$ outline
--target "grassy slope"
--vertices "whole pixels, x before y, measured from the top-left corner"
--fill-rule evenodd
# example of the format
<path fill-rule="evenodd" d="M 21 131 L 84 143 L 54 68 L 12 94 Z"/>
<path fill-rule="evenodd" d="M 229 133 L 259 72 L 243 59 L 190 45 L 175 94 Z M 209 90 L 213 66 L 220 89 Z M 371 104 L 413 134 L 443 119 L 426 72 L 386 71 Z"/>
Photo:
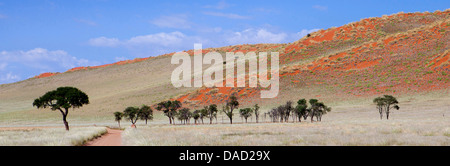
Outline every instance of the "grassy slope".
<path fill-rule="evenodd" d="M 52 112 L 49 110 L 38 110 L 32 107 L 32 101 L 46 92 L 55 89 L 60 86 L 75 86 L 88 94 L 90 98 L 90 104 L 70 112 L 69 117 L 69 122 L 80 121 L 88 121 L 107 120 L 111 119 L 112 112 L 124 110 L 127 106 L 139 106 L 143 104 L 151 104 L 165 99 L 174 97 L 179 94 L 189 91 L 189 88 L 175 89 L 170 82 L 170 75 L 175 66 L 170 64 L 170 57 L 159 57 L 151 60 L 125 65 L 113 66 L 97 69 L 64 73 L 51 77 L 36 79 L 31 79 L 16 83 L 11 84 L 1 85 L 0 92 L 0 123 L 5 125 L 18 124 L 27 124 L 46 123 L 51 122 L 60 123 L 60 116 L 59 112 Z M 71 118 L 72 116 L 79 119 Z"/>
<path fill-rule="evenodd" d="M 140 62 L 121 65 L 116 65 L 94 69 L 73 71 L 39 79 L 35 78 L 11 84 L 0 85 L 0 125 L 36 125 L 61 124 L 59 112 L 52 112 L 48 110 L 37 110 L 31 107 L 32 101 L 46 92 L 55 89 L 60 86 L 75 86 L 90 95 L 91 104 L 71 112 L 69 116 L 69 124 L 98 123 L 113 123 L 112 113 L 116 111 L 122 111 L 128 106 L 149 105 L 172 98 L 183 98 L 186 105 L 201 107 L 202 104 L 213 103 L 221 104 L 226 96 L 234 92 L 239 93 L 243 106 L 258 103 L 268 109 L 287 100 L 297 100 L 301 98 L 317 98 L 335 106 L 345 103 L 370 104 L 371 97 L 387 93 L 406 98 L 410 96 L 432 96 L 426 99 L 442 98 L 448 99 L 448 82 L 449 67 L 448 59 L 449 35 L 449 11 L 445 12 L 397 14 L 380 18 L 370 18 L 336 28 L 332 28 L 312 33 L 310 37 L 303 38 L 296 42 L 287 44 L 267 44 L 231 46 L 219 48 L 204 49 L 204 53 L 211 51 L 225 52 L 252 51 L 279 51 L 282 69 L 280 95 L 277 99 L 265 100 L 259 99 L 258 90 L 250 88 L 218 89 L 218 93 L 210 93 L 211 89 L 182 88 L 176 89 L 170 84 L 170 74 L 177 65 L 170 65 L 170 54 L 165 55 Z M 156 120 L 166 120 L 162 115 L 158 114 Z M 193 54 L 192 49 L 187 52 Z"/>
<path fill-rule="evenodd" d="M 259 88 L 236 88 L 232 90 L 225 88 L 204 88 L 179 99 L 186 103 L 195 105 L 213 103 L 221 104 L 227 96 L 234 92 L 238 93 L 243 105 L 249 105 L 260 103 L 281 103 L 287 100 L 297 100 L 301 98 L 316 98 L 329 102 L 334 102 L 350 100 L 366 100 L 378 95 L 387 94 L 399 96 L 417 95 L 437 91 L 448 97 L 448 87 L 450 83 L 448 76 L 450 72 L 449 53 L 450 25 L 449 18 L 450 11 L 427 13 L 401 13 L 390 16 L 384 16 L 380 18 L 369 18 L 342 26 L 312 33 L 310 37 L 305 37 L 296 42 L 281 46 L 280 53 L 280 61 L 282 68 L 280 72 L 281 85 L 280 94 L 277 99 L 263 100 L 259 99 Z"/>

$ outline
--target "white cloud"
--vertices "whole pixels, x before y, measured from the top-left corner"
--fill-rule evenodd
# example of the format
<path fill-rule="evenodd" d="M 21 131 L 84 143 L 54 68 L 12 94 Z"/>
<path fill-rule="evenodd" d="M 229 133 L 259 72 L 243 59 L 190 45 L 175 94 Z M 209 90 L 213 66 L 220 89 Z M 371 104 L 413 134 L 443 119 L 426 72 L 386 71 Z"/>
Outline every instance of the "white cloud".
<path fill-rule="evenodd" d="M 174 32 L 166 33 L 164 32 L 152 34 L 135 36 L 127 39 L 120 40 L 116 38 L 110 38 L 102 37 L 90 39 L 88 43 L 92 46 L 103 47 L 107 46 L 122 47 L 129 49 L 136 56 L 142 57 L 155 56 L 167 53 L 185 50 L 189 49 L 193 49 L 193 43 L 205 43 L 210 40 L 196 36 L 190 36 L 178 31 Z"/>
<path fill-rule="evenodd" d="M 67 52 L 60 50 L 50 51 L 46 49 L 40 48 L 36 48 L 31 50 L 25 51 L 2 51 L 0 54 L 1 55 L 0 60 L 6 63 L 19 63 L 29 67 L 37 68 L 42 69 L 48 69 L 53 67 L 51 66 L 59 66 L 65 68 L 72 68 L 78 66 L 89 64 L 89 61 L 85 59 L 77 59 L 76 57 L 70 56 Z"/>
<path fill-rule="evenodd" d="M 42 48 L 37 48 L 26 51 L 21 50 L 19 51 L 4 51 L 0 52 L 0 62 L 3 62 L 0 65 L 1 73 L 9 73 L 7 74 L 2 74 L 1 77 L 0 83 L 8 83 L 12 81 L 16 81 L 25 76 L 20 74 L 32 74 L 37 75 L 43 72 L 63 72 L 71 68 L 82 66 L 89 66 L 98 65 L 98 62 L 92 62 L 88 60 L 84 59 L 80 59 L 70 55 L 66 52 L 62 50 L 56 50 L 52 51 Z M 13 71 L 16 74 L 12 74 Z"/>
<path fill-rule="evenodd" d="M 20 76 L 16 75 L 11 72 L 10 72 L 6 74 L 0 74 L 0 83 L 10 83 L 18 81 L 21 79 Z"/>
<path fill-rule="evenodd" d="M 191 24 L 188 20 L 188 16 L 187 15 L 179 14 L 181 15 L 163 16 L 162 16 L 151 21 L 151 23 L 159 27 L 166 28 L 173 28 L 186 29 L 191 28 Z"/>
<path fill-rule="evenodd" d="M 125 42 L 125 44 L 129 46 L 133 46 L 145 44 L 145 45 L 150 44 L 155 44 L 165 46 L 174 45 L 180 44 L 186 37 L 187 36 L 182 33 L 177 31 L 176 32 L 168 33 L 161 33 L 153 34 L 142 36 L 137 36 L 130 39 Z"/>
<path fill-rule="evenodd" d="M 239 15 L 238 14 L 230 13 L 214 12 L 203 12 L 203 14 L 213 16 L 219 17 L 223 17 L 231 19 L 249 19 L 252 17 Z"/>
<path fill-rule="evenodd" d="M 102 47 L 109 46 L 120 47 L 128 49 L 133 56 L 144 57 L 155 56 L 173 52 L 193 49 L 193 43 L 203 43 L 204 48 L 211 47 L 220 47 L 228 45 L 247 44 L 272 43 L 289 43 L 298 40 L 302 37 L 319 29 L 304 29 L 297 33 L 278 32 L 270 30 L 272 28 L 251 28 L 240 31 L 236 31 L 224 30 L 218 26 L 214 28 L 205 28 L 201 29 L 201 33 L 204 36 L 196 36 L 188 35 L 178 31 L 167 33 L 164 32 L 144 35 L 135 36 L 128 39 L 122 39 L 102 37 L 89 40 L 92 46 Z M 116 57 L 116 61 L 120 59 L 124 57 Z"/>
<path fill-rule="evenodd" d="M 239 32 L 235 32 L 226 35 L 226 41 L 230 44 L 248 44 L 267 43 L 280 43 L 285 42 L 288 36 L 285 32 L 277 33 L 269 32 L 269 31 L 265 29 L 256 29 L 250 28 L 252 29 L 247 29 L 243 31 Z"/>

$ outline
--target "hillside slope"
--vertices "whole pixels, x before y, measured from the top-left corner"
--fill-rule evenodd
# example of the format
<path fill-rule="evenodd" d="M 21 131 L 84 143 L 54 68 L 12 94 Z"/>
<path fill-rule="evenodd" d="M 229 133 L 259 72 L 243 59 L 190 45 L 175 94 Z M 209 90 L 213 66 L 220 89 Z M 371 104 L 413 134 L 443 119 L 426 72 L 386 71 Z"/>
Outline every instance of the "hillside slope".
<path fill-rule="evenodd" d="M 269 100 L 275 103 L 298 98 L 317 98 L 328 101 L 333 101 L 369 97 L 384 94 L 405 95 L 416 94 L 444 90 L 445 94 L 448 94 L 450 68 L 448 51 L 450 38 L 449 29 L 450 24 L 449 19 L 450 10 L 444 12 L 424 13 L 401 13 L 389 16 L 384 16 L 380 18 L 370 18 L 335 28 L 315 32 L 293 43 L 287 44 L 280 49 L 280 61 L 282 68 L 280 72 L 281 85 L 279 100 Z M 237 93 L 245 104 L 262 103 L 269 101 L 259 99 L 259 88 L 204 88 L 179 98 L 180 100 L 193 106 L 200 104 L 214 103 L 219 104 L 225 101 L 225 97 L 233 93 Z"/>
<path fill-rule="evenodd" d="M 206 104 L 222 104 L 230 94 L 237 93 L 243 106 L 257 104 L 269 106 L 289 100 L 297 100 L 301 98 L 316 98 L 330 102 L 336 102 L 361 98 L 367 98 L 383 94 L 406 95 L 433 92 L 440 92 L 448 95 L 450 64 L 449 60 L 450 18 L 450 10 L 442 12 L 438 11 L 433 13 L 402 13 L 376 18 L 368 18 L 339 27 L 317 31 L 295 42 L 286 44 L 268 44 L 242 45 L 203 49 L 203 54 L 213 50 L 220 53 L 231 52 L 267 52 L 276 51 L 280 52 L 280 92 L 278 97 L 274 99 L 259 99 L 259 88 L 174 88 L 170 81 L 171 74 L 177 65 L 171 65 L 170 61 L 172 53 L 155 57 L 138 59 L 106 65 L 91 67 L 78 67 L 63 73 L 45 73 L 37 77 L 16 83 L 0 85 L 0 124 L 12 124 L 37 119 L 44 121 L 59 116 L 47 111 L 36 111 L 31 104 L 33 100 L 48 91 L 61 86 L 74 86 L 89 94 L 92 103 L 70 113 L 77 115 L 79 121 L 102 120 L 111 120 L 111 112 L 121 111 L 130 106 L 139 106 L 143 104 L 153 105 L 163 100 L 174 99 L 180 100 L 188 107 L 199 108 Z M 189 54 L 193 55 L 193 50 L 188 50 Z M 34 125 L 37 121 L 30 121 Z"/>

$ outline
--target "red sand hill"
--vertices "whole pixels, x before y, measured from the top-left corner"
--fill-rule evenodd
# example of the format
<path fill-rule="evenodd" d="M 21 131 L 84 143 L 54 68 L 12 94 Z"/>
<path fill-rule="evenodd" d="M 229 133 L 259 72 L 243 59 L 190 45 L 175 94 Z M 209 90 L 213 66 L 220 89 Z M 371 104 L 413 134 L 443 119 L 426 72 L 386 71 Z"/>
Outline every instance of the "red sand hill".
<path fill-rule="evenodd" d="M 213 50 L 220 53 L 229 52 L 267 52 L 276 51 L 280 53 L 280 91 L 279 96 L 288 95 L 294 95 L 298 89 L 317 89 L 315 97 L 323 98 L 331 94 L 336 97 L 369 96 L 384 94 L 401 94 L 425 92 L 443 89 L 448 89 L 449 85 L 450 64 L 449 60 L 450 18 L 450 10 L 433 12 L 415 13 L 400 13 L 388 16 L 373 18 L 368 18 L 339 27 L 335 27 L 315 32 L 295 42 L 287 44 L 269 44 L 241 45 L 203 49 L 203 55 Z M 179 96 L 173 99 L 178 100 L 189 106 L 199 106 L 209 104 L 219 104 L 224 103 L 229 95 L 236 94 L 244 104 L 251 104 L 258 99 L 261 88 L 236 88 L 222 87 L 210 88 L 202 87 L 193 92 Z M 66 72 L 133 63 L 149 59 L 149 58 L 137 59 L 99 66 L 74 68 Z M 36 78 L 53 76 L 59 73 L 44 73 Z M 194 50 L 188 50 L 189 55 L 194 55 Z M 170 56 L 175 53 L 171 53 L 160 56 Z"/>

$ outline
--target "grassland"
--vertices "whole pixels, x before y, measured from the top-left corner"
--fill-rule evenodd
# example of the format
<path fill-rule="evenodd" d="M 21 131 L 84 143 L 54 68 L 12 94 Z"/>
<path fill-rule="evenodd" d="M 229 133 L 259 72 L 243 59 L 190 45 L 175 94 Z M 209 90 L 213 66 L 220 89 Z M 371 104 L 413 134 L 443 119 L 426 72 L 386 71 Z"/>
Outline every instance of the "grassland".
<path fill-rule="evenodd" d="M 63 128 L 4 128 L 0 128 L 0 146 L 79 146 L 84 144 L 88 141 L 100 136 L 106 132 L 106 127 L 75 127 L 68 131 Z"/>
<path fill-rule="evenodd" d="M 433 99 L 427 98 L 421 99 L 405 98 L 401 100 L 401 109 L 393 113 L 389 120 L 379 120 L 379 114 L 373 105 L 357 105 L 348 106 L 347 104 L 335 105 L 332 112 L 324 116 L 322 122 L 311 123 L 309 119 L 300 123 L 270 123 L 267 118 L 264 123 L 255 123 L 254 119 L 246 125 L 237 115 L 233 125 L 228 124 L 228 119 L 224 118 L 224 123 L 221 122 L 224 115 L 219 115 L 218 120 L 209 125 L 209 120 L 205 120 L 205 124 L 194 125 L 192 121 L 190 125 L 169 125 L 165 118 L 162 124 L 159 119 L 148 125 L 140 124 L 137 129 L 127 128 L 122 136 L 123 145 L 156 146 L 170 145 L 175 146 L 208 146 L 212 145 L 235 146 L 282 146 L 327 145 L 389 146 L 393 145 L 450 146 L 450 109 L 449 98 Z"/>

